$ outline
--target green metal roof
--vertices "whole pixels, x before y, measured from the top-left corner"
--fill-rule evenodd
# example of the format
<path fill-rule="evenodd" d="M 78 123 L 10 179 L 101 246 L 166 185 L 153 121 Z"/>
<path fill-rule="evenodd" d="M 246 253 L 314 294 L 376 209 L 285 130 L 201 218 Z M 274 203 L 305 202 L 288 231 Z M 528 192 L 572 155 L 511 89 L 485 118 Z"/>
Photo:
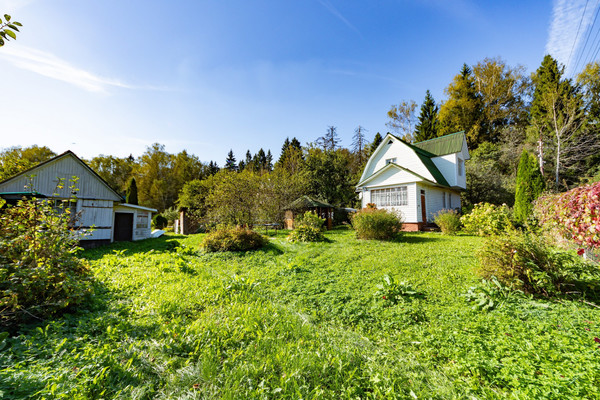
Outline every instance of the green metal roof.
<path fill-rule="evenodd" d="M 431 174 L 436 182 L 441 185 L 449 187 L 451 186 L 449 184 L 443 175 L 439 170 L 431 158 L 439 155 L 417 147 L 417 144 L 412 144 L 399 139 L 400 140 L 412 149 L 419 158 L 423 164 L 428 170 Z"/>
<path fill-rule="evenodd" d="M 322 202 L 305 195 L 299 198 L 286 207 L 286 209 L 291 210 L 303 209 L 314 208 L 333 208 L 334 206 L 325 202 Z"/>
<path fill-rule="evenodd" d="M 424 141 L 412 144 L 415 146 L 436 156 L 441 156 L 453 153 L 461 152 L 465 135 L 463 130 L 455 133 Z"/>

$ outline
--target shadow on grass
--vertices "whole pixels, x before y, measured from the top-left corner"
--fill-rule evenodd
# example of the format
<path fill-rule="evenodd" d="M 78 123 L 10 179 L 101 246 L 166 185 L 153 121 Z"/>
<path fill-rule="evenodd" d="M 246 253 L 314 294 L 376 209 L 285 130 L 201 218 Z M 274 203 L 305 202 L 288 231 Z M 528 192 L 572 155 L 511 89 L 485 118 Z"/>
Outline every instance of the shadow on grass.
<path fill-rule="evenodd" d="M 180 245 L 180 239 L 184 239 L 187 237 L 183 235 L 164 235 L 158 238 L 153 238 L 132 242 L 115 242 L 108 245 L 92 249 L 84 250 L 81 254 L 82 257 L 89 260 L 97 260 L 102 258 L 106 255 L 112 255 L 116 251 L 124 251 L 127 256 L 139 253 L 146 253 L 152 250 L 155 252 L 171 252 L 176 250 Z"/>
<path fill-rule="evenodd" d="M 421 233 L 405 233 L 398 236 L 392 240 L 392 242 L 399 243 L 413 244 L 422 243 L 430 243 L 442 241 L 447 240 L 442 237 L 438 237 L 426 236 Z"/>

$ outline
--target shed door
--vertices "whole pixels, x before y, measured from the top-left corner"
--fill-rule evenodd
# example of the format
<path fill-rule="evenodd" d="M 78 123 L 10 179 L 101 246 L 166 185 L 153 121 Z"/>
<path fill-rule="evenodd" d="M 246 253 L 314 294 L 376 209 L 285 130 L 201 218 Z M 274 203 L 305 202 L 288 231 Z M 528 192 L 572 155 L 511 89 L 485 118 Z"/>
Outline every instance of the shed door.
<path fill-rule="evenodd" d="M 425 191 L 423 190 L 420 191 L 421 195 L 421 208 L 422 218 L 422 222 L 424 223 L 428 222 L 427 221 L 426 202 Z"/>
<path fill-rule="evenodd" d="M 133 227 L 133 213 L 124 213 L 116 212 L 115 215 L 114 238 L 114 241 L 132 241 Z"/>

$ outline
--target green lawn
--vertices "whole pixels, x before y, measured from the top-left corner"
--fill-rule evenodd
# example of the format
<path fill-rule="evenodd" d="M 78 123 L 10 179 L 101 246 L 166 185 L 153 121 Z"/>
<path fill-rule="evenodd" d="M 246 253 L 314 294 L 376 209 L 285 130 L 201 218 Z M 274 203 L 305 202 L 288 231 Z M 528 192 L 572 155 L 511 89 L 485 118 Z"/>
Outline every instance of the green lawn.
<path fill-rule="evenodd" d="M 0 353 L 0 399 L 40 398 L 207 399 L 260 399 L 461 398 L 556 398 L 600 398 L 600 344 L 593 339 L 600 336 L 600 310 L 578 301 L 552 301 L 516 296 L 490 312 L 474 310 L 464 295 L 477 283 L 475 254 L 483 240 L 470 236 L 447 237 L 436 233 L 406 234 L 400 242 L 357 241 L 351 231 L 327 232 L 328 243 L 290 245 L 280 233 L 265 250 L 232 254 L 203 254 L 197 250 L 203 235 L 172 236 L 135 243 L 121 243 L 83 253 L 91 261 L 97 282 L 96 295 L 92 303 L 71 314 L 24 329 Z M 395 305 L 376 288 L 386 274 L 398 281 L 404 281 L 417 291 Z"/>

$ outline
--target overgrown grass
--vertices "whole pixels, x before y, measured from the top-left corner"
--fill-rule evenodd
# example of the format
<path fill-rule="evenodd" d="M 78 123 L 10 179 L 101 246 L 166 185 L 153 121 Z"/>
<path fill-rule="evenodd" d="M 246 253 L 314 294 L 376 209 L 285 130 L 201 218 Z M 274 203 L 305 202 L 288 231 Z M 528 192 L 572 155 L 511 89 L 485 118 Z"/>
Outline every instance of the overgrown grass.
<path fill-rule="evenodd" d="M 204 235 L 174 236 L 86 251 L 85 255 L 93 265 L 97 288 L 95 301 L 77 313 L 23 328 L 18 336 L 6 340 L 6 348 L 0 351 L 0 390 L 5 399 L 39 398 L 210 399 L 291 398 L 347 399 L 364 398 L 596 398 L 600 397 L 600 351 L 599 310 L 580 301 L 546 301 L 520 295 L 490 311 L 476 311 L 463 296 L 477 283 L 475 254 L 482 241 L 476 237 L 408 233 L 398 242 L 377 242 L 356 240 L 352 231 L 327 231 L 327 243 L 289 243 L 280 232 L 265 249 L 244 253 L 202 253 L 197 248 Z M 386 274 L 412 291 L 399 291 L 400 301 L 383 300 L 380 288 Z"/>

